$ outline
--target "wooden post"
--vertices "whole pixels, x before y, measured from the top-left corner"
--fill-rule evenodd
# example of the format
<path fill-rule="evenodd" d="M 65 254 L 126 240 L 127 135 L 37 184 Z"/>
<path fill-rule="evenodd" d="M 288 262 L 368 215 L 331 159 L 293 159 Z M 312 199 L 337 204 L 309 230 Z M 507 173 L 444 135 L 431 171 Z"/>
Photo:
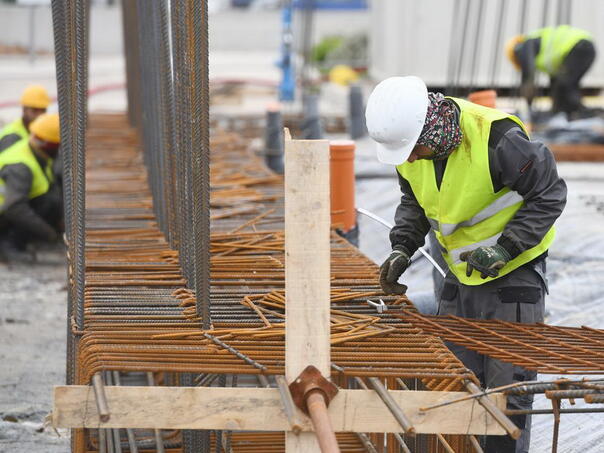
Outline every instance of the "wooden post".
<path fill-rule="evenodd" d="M 286 330 L 286 377 L 289 384 L 309 365 L 313 365 L 326 377 L 330 376 L 330 325 L 329 321 L 330 295 L 330 188 L 329 144 L 327 140 L 304 141 L 293 141 L 287 129 L 285 135 L 285 220 Z M 286 432 L 286 453 L 316 453 L 320 450 L 314 433 L 301 433 L 297 435 L 291 432 Z"/>

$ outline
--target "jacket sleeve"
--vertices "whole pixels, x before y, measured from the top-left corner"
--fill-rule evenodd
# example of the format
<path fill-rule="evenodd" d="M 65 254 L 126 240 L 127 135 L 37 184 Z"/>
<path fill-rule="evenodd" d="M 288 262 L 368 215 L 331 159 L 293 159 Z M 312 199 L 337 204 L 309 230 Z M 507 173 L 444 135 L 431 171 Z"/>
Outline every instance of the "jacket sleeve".
<path fill-rule="evenodd" d="M 22 139 L 18 134 L 14 133 L 13 134 L 9 134 L 4 136 L 0 139 L 0 151 L 1 151 L 8 148 L 14 144 Z"/>
<path fill-rule="evenodd" d="M 32 209 L 29 203 L 29 192 L 32 183 L 33 177 L 28 167 L 23 164 L 13 164 L 5 166 L 1 171 L 0 174 L 5 183 L 5 199 L 3 216 L 14 226 L 21 229 L 38 238 L 46 240 L 54 240 L 57 236 L 56 231 L 41 217 Z"/>
<path fill-rule="evenodd" d="M 397 246 L 401 246 L 405 248 L 410 256 L 414 254 L 416 250 L 424 244 L 426 234 L 430 231 L 430 226 L 423 209 L 419 204 L 413 193 L 410 184 L 401 175 L 397 173 L 402 194 L 400 203 L 396 209 L 395 218 L 395 226 L 391 229 L 390 236 L 391 245 L 393 249 Z"/>
<path fill-rule="evenodd" d="M 524 198 L 524 204 L 506 226 L 498 242 L 514 257 L 538 244 L 553 225 L 562 212 L 566 204 L 567 188 L 564 180 L 559 177 L 553 155 L 545 145 L 536 141 L 530 141 L 518 126 L 508 130 L 498 143 L 493 152 L 489 154 L 491 171 L 494 187 L 499 184 L 517 192 Z"/>

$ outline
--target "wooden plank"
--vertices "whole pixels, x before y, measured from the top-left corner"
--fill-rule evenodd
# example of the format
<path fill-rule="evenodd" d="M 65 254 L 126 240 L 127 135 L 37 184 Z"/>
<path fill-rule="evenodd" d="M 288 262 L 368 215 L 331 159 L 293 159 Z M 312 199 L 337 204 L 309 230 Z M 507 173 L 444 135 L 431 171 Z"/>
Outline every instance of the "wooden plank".
<path fill-rule="evenodd" d="M 286 331 L 285 335 L 286 379 L 289 384 L 309 365 L 314 365 L 326 377 L 330 376 L 330 234 L 330 181 L 329 142 L 325 140 L 293 141 L 287 132 L 285 136 L 285 280 L 286 302 Z M 310 433 L 294 434 L 289 431 L 286 435 L 286 453 L 312 453 L 320 451 L 316 437 Z"/>
<path fill-rule="evenodd" d="M 553 152 L 556 162 L 569 161 L 598 162 L 604 161 L 604 145 L 600 144 L 580 143 L 575 144 L 548 144 L 549 149 Z"/>
<path fill-rule="evenodd" d="M 278 389 L 274 388 L 153 387 L 109 386 L 105 388 L 110 414 L 110 420 L 102 424 L 98 414 L 92 386 L 56 386 L 54 394 L 53 425 L 58 428 L 119 428 L 228 430 L 283 431 L 289 430 L 289 424 L 283 409 Z M 460 392 L 398 391 L 391 390 L 390 393 L 411 420 L 418 433 L 465 434 L 486 434 L 501 435 L 506 433 L 475 400 L 462 402 L 420 414 L 419 409 L 468 394 Z M 341 390 L 330 405 L 329 410 L 334 430 L 338 432 L 400 432 L 401 428 L 375 392 L 371 390 Z M 505 395 L 495 394 L 490 397 L 501 410 L 505 409 Z M 303 431 L 312 431 L 309 419 L 298 410 Z"/>

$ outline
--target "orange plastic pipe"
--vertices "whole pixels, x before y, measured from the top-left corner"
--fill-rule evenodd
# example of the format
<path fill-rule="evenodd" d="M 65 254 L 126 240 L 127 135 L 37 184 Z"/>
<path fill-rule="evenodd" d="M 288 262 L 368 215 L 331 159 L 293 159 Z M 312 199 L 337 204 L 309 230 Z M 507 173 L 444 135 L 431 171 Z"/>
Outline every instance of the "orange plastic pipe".
<path fill-rule="evenodd" d="M 496 101 L 497 95 L 495 90 L 483 90 L 481 91 L 476 91 L 469 94 L 468 99 L 470 102 L 487 107 L 494 108 L 496 107 Z"/>
<path fill-rule="evenodd" d="M 350 140 L 330 141 L 330 144 L 331 212 L 331 223 L 341 225 L 342 231 L 347 232 L 356 226 L 355 198 L 355 183 L 354 164 L 355 142 Z"/>
<path fill-rule="evenodd" d="M 338 445 L 335 434 L 332 427 L 324 397 L 321 391 L 316 389 L 309 392 L 306 398 L 306 404 L 319 445 L 321 453 L 341 453 Z"/>

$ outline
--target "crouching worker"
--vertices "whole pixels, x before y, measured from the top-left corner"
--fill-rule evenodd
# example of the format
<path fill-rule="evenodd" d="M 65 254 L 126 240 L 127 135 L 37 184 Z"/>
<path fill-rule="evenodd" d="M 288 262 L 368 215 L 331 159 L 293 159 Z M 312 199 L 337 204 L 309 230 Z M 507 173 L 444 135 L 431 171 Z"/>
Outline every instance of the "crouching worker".
<path fill-rule="evenodd" d="M 51 242 L 57 240 L 62 220 L 62 201 L 60 188 L 53 181 L 53 160 L 57 157 L 60 143 L 60 131 L 58 114 L 43 114 L 34 120 L 30 125 L 29 139 L 19 141 L 0 151 L 0 259 L 11 262 L 32 262 L 32 257 L 26 251 L 27 244 L 32 241 L 46 241 Z"/>

